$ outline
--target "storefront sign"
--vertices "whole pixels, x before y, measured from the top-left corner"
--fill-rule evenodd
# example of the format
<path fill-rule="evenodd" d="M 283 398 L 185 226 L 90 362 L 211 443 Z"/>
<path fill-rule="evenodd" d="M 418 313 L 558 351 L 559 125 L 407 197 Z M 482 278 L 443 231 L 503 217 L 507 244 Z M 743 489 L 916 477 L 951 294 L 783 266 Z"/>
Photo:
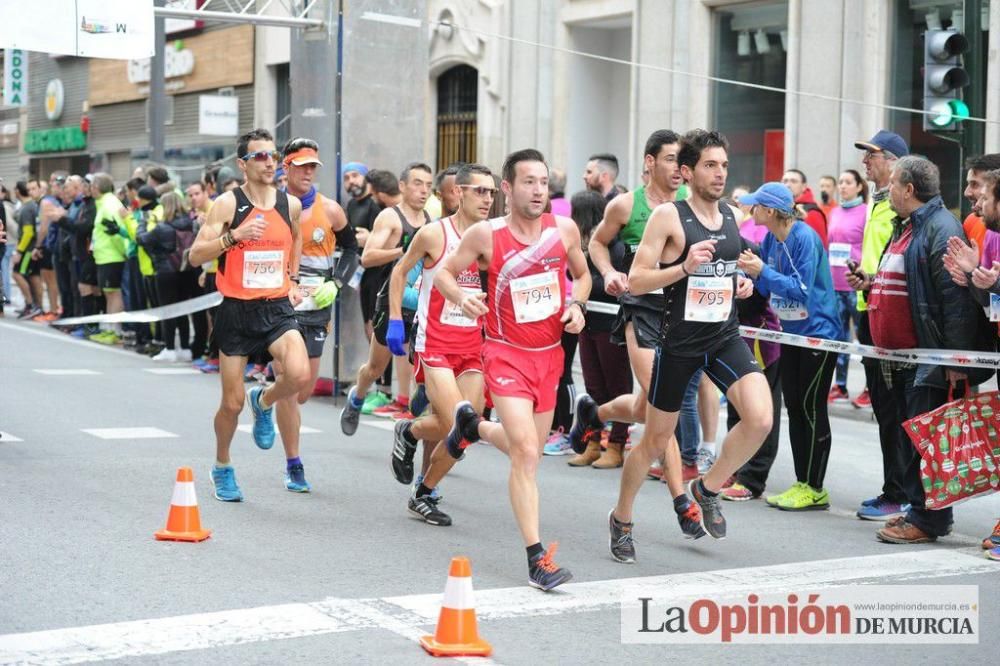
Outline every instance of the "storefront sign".
<path fill-rule="evenodd" d="M 19 121 L 11 121 L 0 124 L 0 148 L 16 147 L 18 143 L 19 133 Z"/>
<path fill-rule="evenodd" d="M 239 132 L 239 99 L 235 96 L 201 95 L 199 99 L 199 134 L 223 136 L 237 136 Z"/>
<path fill-rule="evenodd" d="M 28 60 L 26 52 L 20 49 L 6 49 L 4 60 L 4 79 L 3 96 L 4 104 L 8 106 L 25 106 L 27 99 Z"/>
<path fill-rule="evenodd" d="M 165 53 L 166 93 L 173 94 L 212 90 L 225 87 L 253 84 L 254 30 L 249 24 L 235 27 L 206 32 L 184 39 L 183 44 L 169 43 Z M 149 61 L 135 61 L 129 62 L 93 59 L 89 63 L 90 90 L 88 97 L 91 107 L 143 99 L 149 95 Z"/>
<path fill-rule="evenodd" d="M 43 129 L 29 130 L 25 136 L 25 153 L 36 153 L 59 152 L 85 149 L 87 145 L 87 135 L 79 126 L 72 126 L 49 129 Z"/>
<path fill-rule="evenodd" d="M 6 3 L 3 19 L 0 23 L 0 44 L 14 48 L 53 54 L 63 54 L 91 58 L 134 58 L 151 56 L 154 50 L 154 29 L 153 6 L 152 1 L 122 0 L 31 0 L 31 3 Z"/>
<path fill-rule="evenodd" d="M 44 102 L 46 118 L 53 121 L 60 119 L 64 108 L 65 94 L 63 83 L 60 79 L 53 79 L 47 84 Z"/>

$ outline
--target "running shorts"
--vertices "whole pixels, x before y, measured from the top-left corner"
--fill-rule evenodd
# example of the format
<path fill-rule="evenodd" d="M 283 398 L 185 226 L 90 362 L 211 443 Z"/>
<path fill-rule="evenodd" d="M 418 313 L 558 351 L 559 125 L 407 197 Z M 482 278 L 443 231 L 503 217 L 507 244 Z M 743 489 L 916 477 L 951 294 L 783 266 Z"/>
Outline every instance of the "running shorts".
<path fill-rule="evenodd" d="M 270 360 L 269 346 L 289 331 L 301 331 L 293 307 L 287 296 L 278 299 L 243 300 L 231 298 L 225 298 L 215 314 L 213 334 L 221 352 L 227 355 Z"/>
<path fill-rule="evenodd" d="M 110 263 L 97 265 L 96 271 L 97 279 L 97 284 L 101 289 L 110 291 L 121 289 L 123 271 L 125 266 L 124 262 L 114 262 Z"/>
<path fill-rule="evenodd" d="M 15 267 L 14 270 L 21 275 L 25 277 L 39 276 L 41 267 L 39 261 L 33 259 L 31 250 L 30 249 L 23 253 L 21 259 Z"/>
<path fill-rule="evenodd" d="M 375 312 L 373 322 L 374 336 L 379 344 L 386 346 L 386 337 L 389 319 L 389 315 L 387 310 L 379 310 Z M 411 338 L 412 329 L 416 312 L 404 309 L 402 312 L 404 327 L 404 343 L 408 343 Z"/>
<path fill-rule="evenodd" d="M 634 333 L 639 347 L 645 349 L 655 349 L 659 341 L 663 314 L 666 308 L 665 299 L 661 294 L 649 294 L 637 297 L 628 294 L 621 297 L 620 309 L 612 330 L 610 340 L 613 344 L 626 345 L 625 333 L 627 324 L 632 321 Z"/>
<path fill-rule="evenodd" d="M 745 342 L 739 337 L 731 337 L 714 351 L 696 356 L 681 356 L 673 354 L 659 346 L 656 348 L 648 398 L 649 403 L 659 410 L 667 412 L 678 412 L 681 407 L 685 392 L 692 377 L 698 369 L 702 369 L 724 395 L 736 381 L 749 374 L 762 371 Z"/>
<path fill-rule="evenodd" d="M 98 286 L 98 278 L 97 267 L 92 257 L 89 256 L 79 262 L 79 273 L 78 282 L 83 285 Z"/>
<path fill-rule="evenodd" d="M 556 404 L 559 385 L 563 370 L 564 352 L 561 346 L 543 350 L 527 350 L 487 339 L 482 347 L 483 366 L 486 385 L 493 396 L 514 397 L 524 397 L 534 402 L 534 413 L 544 413 L 554 411 Z"/>
<path fill-rule="evenodd" d="M 309 359 L 322 357 L 325 342 L 330 332 L 330 324 L 322 325 L 313 325 L 299 321 L 299 327 L 304 338 Z"/>
<path fill-rule="evenodd" d="M 416 383 L 423 384 L 425 380 L 424 373 L 424 367 L 450 369 L 456 378 L 467 372 L 483 372 L 483 363 L 481 353 L 467 354 L 444 354 L 425 352 L 414 352 L 414 375 Z"/>
<path fill-rule="evenodd" d="M 39 266 L 41 270 L 54 270 L 53 255 L 51 250 L 43 246 L 41 250 L 41 257 L 39 261 Z"/>

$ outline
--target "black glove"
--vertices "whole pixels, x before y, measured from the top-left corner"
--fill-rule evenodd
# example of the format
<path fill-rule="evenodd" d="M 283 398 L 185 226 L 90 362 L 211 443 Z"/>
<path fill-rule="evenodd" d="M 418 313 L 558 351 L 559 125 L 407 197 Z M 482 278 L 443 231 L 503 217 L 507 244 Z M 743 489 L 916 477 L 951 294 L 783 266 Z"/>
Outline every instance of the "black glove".
<path fill-rule="evenodd" d="M 101 223 L 104 227 L 107 234 L 112 235 L 119 235 L 120 229 L 118 223 L 113 220 L 108 220 L 106 219 L 101 221 Z"/>

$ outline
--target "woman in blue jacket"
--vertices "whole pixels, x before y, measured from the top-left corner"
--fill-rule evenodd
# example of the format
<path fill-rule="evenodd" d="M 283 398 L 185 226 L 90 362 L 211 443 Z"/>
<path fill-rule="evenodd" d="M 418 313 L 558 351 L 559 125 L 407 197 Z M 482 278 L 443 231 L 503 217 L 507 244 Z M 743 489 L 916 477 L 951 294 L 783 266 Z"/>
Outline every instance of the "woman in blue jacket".
<path fill-rule="evenodd" d="M 764 185 L 753 194 L 741 198 L 741 203 L 752 204 L 755 221 L 769 231 L 762 242 L 759 257 L 746 250 L 739 259 L 739 267 L 754 280 L 756 290 L 769 299 L 771 307 L 780 320 L 784 331 L 798 335 L 837 340 L 840 333 L 837 305 L 828 258 L 817 233 L 806 224 L 796 219 L 792 192 L 782 184 L 773 182 Z M 781 345 L 781 379 L 782 393 L 789 419 L 789 438 L 791 443 L 797 482 L 785 492 L 767 498 L 768 504 L 787 511 L 829 509 L 828 493 L 823 486 L 831 445 L 831 432 L 827 407 L 827 397 L 836 365 L 837 353 L 788 345 Z"/>

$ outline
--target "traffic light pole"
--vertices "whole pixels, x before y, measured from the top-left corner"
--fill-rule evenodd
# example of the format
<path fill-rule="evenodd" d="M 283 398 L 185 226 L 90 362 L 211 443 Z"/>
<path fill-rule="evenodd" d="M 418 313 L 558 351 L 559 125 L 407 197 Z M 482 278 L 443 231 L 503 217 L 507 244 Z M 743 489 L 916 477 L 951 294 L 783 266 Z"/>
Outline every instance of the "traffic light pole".
<path fill-rule="evenodd" d="M 964 0 L 964 23 L 963 30 L 969 45 L 969 50 L 964 56 L 967 69 L 970 75 L 970 83 L 965 92 L 965 99 L 972 117 L 984 118 L 986 114 L 985 101 L 984 69 L 986 65 L 986 58 L 982 33 L 982 0 Z M 971 122 L 967 121 L 963 123 L 961 139 L 963 164 L 966 157 L 984 154 L 985 146 L 985 124 L 980 122 Z M 962 206 L 963 214 L 968 213 L 969 204 L 963 197 Z"/>

